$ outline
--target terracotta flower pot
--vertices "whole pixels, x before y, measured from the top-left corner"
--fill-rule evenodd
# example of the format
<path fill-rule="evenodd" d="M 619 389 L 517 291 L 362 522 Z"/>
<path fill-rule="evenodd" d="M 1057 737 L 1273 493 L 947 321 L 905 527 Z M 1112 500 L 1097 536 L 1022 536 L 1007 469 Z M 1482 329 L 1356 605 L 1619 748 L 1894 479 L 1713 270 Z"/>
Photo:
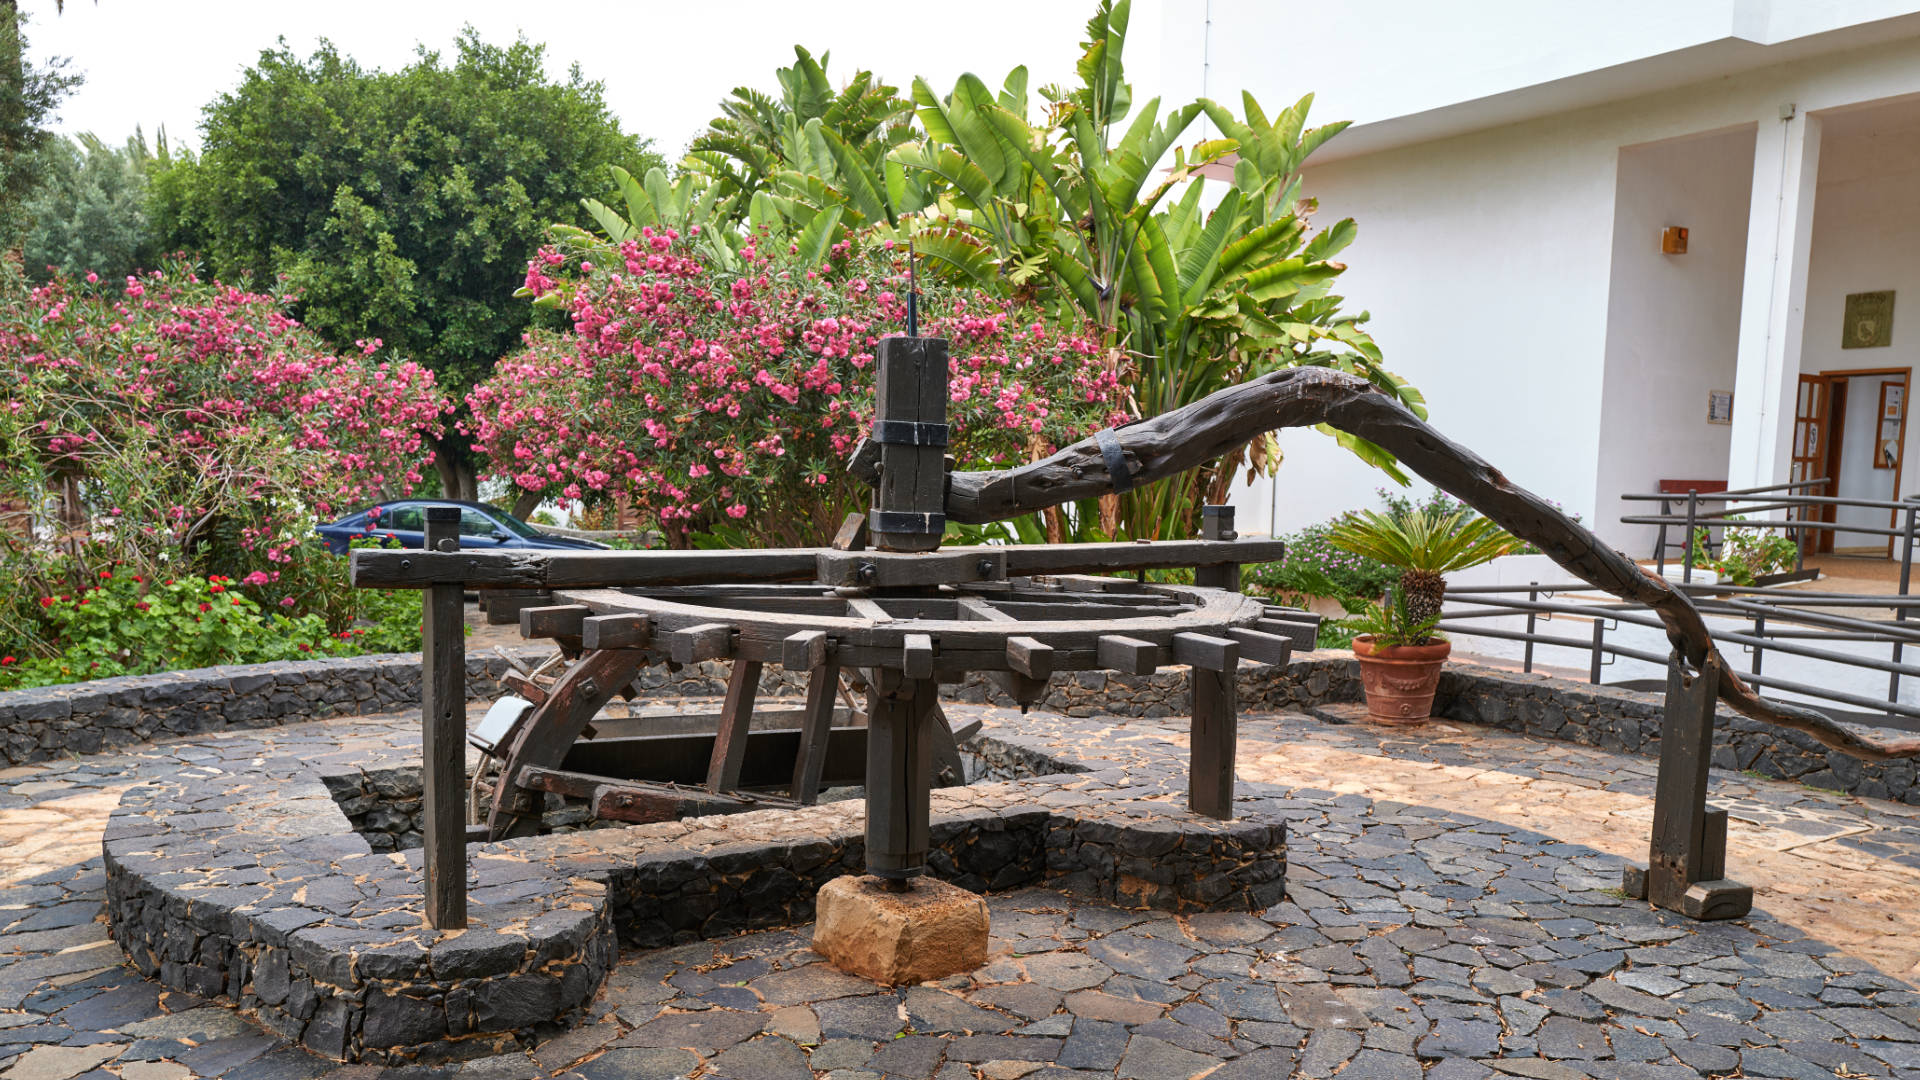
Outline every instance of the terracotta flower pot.
<path fill-rule="evenodd" d="M 1429 718 L 1441 671 L 1451 650 L 1451 642 L 1442 641 L 1416 646 L 1397 646 L 1376 650 L 1369 636 L 1354 638 L 1353 649 L 1359 664 L 1370 719 L 1386 724 L 1411 725 L 1423 723 Z"/>

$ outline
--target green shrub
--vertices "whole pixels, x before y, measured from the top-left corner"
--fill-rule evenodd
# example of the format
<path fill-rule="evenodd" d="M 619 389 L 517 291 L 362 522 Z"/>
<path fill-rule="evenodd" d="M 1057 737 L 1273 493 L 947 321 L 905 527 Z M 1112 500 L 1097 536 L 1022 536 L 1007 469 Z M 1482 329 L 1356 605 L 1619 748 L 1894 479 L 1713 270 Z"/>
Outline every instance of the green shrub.
<path fill-rule="evenodd" d="M 321 614 L 286 615 L 262 606 L 252 594 L 269 584 L 265 572 L 238 581 L 222 575 L 155 580 L 118 567 L 100 571 L 92 585 L 39 597 L 42 617 L 60 651 L 52 656 L 0 655 L 0 690 L 69 683 L 91 679 L 220 665 L 419 650 L 422 598 L 417 590 L 354 590 L 358 618 L 344 630 L 331 631 Z M 344 577 L 347 561 L 335 559 L 335 573 Z"/>

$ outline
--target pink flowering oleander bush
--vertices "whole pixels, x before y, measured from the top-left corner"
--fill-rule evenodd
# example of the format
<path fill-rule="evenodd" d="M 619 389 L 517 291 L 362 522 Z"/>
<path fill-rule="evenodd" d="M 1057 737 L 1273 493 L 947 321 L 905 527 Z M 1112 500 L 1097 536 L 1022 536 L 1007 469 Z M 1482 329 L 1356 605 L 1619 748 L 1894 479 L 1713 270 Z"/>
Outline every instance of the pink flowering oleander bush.
<path fill-rule="evenodd" d="M 566 314 L 570 329 L 529 333 L 524 350 L 499 362 L 492 377 L 469 394 L 475 443 L 494 473 L 523 490 L 588 503 L 624 497 L 678 547 L 711 530 L 754 544 L 817 544 L 869 496 L 846 475 L 845 459 L 871 423 L 874 355 L 880 338 L 904 331 L 908 288 L 904 248 L 842 242 L 817 269 L 806 269 L 787 251 L 747 245 L 737 272 L 710 266 L 677 232 L 645 230 L 625 243 L 543 248 L 528 266 L 526 293 Z M 986 292 L 938 284 L 921 275 L 920 333 L 950 340 L 950 451 L 962 468 L 1020 464 L 1126 417 L 1113 358 L 1083 326 L 1058 326 Z"/>
<path fill-rule="evenodd" d="M 316 615 L 330 634 L 346 633 L 361 614 L 340 560 L 327 557 L 313 535 L 313 523 L 364 501 L 408 491 L 421 477 L 447 406 L 430 372 L 408 361 L 378 358 L 376 341 L 340 355 L 286 314 L 281 299 L 199 279 L 184 264 L 118 283 L 60 278 L 36 287 L 0 270 L 0 377 L 6 384 L 0 416 L 0 647 L 20 663 L 67 654 L 78 625 L 54 618 L 45 598 L 96 589 L 101 571 L 113 568 L 148 582 L 220 575 L 244 583 L 249 602 L 289 620 Z"/>

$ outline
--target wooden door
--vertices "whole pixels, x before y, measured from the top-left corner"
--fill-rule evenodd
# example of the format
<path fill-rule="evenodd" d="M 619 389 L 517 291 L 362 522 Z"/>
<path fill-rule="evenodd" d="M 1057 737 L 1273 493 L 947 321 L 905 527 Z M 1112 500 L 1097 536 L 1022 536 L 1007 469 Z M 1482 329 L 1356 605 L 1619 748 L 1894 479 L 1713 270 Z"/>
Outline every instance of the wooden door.
<path fill-rule="evenodd" d="M 1839 381 L 1819 375 L 1801 374 L 1798 382 L 1791 451 L 1789 480 L 1795 483 L 1824 478 L 1830 482 L 1822 486 L 1795 490 L 1794 494 L 1831 496 L 1836 489 L 1831 469 L 1836 463 L 1831 450 L 1834 446 L 1831 420 L 1834 415 L 1833 396 Z M 1830 530 L 1818 530 L 1802 535 L 1802 550 L 1808 554 L 1832 550 L 1834 533 Z M 1798 508 L 1792 515 L 1795 520 L 1831 522 L 1835 519 L 1832 506 Z"/>

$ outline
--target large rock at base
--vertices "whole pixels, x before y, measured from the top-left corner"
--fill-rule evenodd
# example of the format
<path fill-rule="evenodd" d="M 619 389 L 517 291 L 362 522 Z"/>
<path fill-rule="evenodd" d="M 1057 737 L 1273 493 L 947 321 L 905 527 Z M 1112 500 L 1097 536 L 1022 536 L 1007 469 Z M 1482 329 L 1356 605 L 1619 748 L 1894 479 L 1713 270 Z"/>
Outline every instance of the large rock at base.
<path fill-rule="evenodd" d="M 986 963 L 990 918 L 983 898 L 964 889 L 928 877 L 914 878 L 909 892 L 888 892 L 877 877 L 842 876 L 827 883 L 817 896 L 814 949 L 841 970 L 887 985 L 924 982 L 974 970 Z"/>

